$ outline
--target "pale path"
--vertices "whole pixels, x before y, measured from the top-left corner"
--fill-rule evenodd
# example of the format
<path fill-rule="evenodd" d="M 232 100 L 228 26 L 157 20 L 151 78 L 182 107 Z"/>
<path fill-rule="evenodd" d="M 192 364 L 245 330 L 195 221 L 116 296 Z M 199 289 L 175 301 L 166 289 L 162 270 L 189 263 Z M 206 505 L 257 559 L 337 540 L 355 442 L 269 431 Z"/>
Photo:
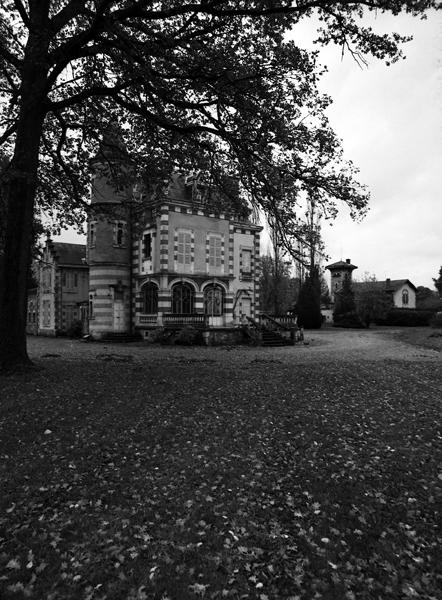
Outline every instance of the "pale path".
<path fill-rule="evenodd" d="M 225 362 L 275 361 L 295 363 L 355 361 L 408 361 L 438 362 L 442 365 L 442 353 L 436 350 L 411 345 L 396 339 L 394 330 L 347 330 L 325 329 L 306 333 L 305 342 L 294 346 L 270 348 L 245 346 L 225 347 L 194 347 L 151 345 L 141 343 L 121 344 L 97 343 L 88 343 L 62 338 L 28 337 L 28 348 L 31 358 L 38 361 L 57 358 L 89 360 L 93 358 L 108 360 L 126 357 L 134 361 L 190 361 Z"/>

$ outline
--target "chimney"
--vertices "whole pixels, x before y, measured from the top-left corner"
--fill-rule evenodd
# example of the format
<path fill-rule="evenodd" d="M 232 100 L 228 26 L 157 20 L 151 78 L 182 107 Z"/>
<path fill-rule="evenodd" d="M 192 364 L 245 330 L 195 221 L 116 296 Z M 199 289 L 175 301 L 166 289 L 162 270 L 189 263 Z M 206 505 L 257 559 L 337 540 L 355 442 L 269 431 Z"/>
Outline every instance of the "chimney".
<path fill-rule="evenodd" d="M 351 264 L 351 262 L 349 258 L 347 258 L 346 261 L 347 264 Z"/>

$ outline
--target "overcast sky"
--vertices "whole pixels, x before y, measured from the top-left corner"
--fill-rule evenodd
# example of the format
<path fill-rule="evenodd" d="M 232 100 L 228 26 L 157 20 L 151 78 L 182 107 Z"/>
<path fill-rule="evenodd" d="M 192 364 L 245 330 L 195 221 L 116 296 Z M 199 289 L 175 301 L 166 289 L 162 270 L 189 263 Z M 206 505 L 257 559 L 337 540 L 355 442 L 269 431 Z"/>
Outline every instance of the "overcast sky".
<path fill-rule="evenodd" d="M 348 258 L 358 267 L 353 276 L 361 279 L 366 271 L 377 276 L 378 280 L 409 278 L 414 284 L 433 288 L 432 277 L 436 277 L 442 262 L 442 204 L 441 200 L 442 150 L 442 16 L 433 12 L 425 22 L 403 14 L 397 17 L 379 15 L 376 20 L 376 29 L 414 35 L 414 40 L 405 45 L 406 59 L 387 67 L 385 63 L 370 58 L 368 67 L 361 69 L 350 56 L 341 57 L 340 48 L 332 47 L 321 50 L 321 60 L 330 70 L 322 79 L 321 90 L 332 96 L 334 101 L 328 112 L 332 126 L 342 140 L 346 156 L 360 169 L 359 181 L 367 185 L 371 193 L 370 211 L 361 223 L 353 222 L 344 208 L 332 226 L 325 222 L 322 232 L 329 258 L 324 264 Z M 308 46 L 312 24 L 307 23 L 294 33 L 300 45 Z M 65 233 L 62 240 L 81 242 L 81 238 Z"/>
<path fill-rule="evenodd" d="M 376 29 L 414 35 L 414 39 L 403 47 L 408 58 L 388 67 L 383 62 L 371 59 L 367 68 L 361 69 L 350 56 L 341 57 L 338 47 L 321 50 L 321 61 L 327 64 L 329 71 L 322 79 L 321 90 L 331 95 L 334 101 L 328 112 L 331 125 L 342 140 L 345 154 L 360 170 L 359 180 L 368 186 L 371 194 L 370 211 L 362 222 L 354 223 L 344 209 L 331 227 L 325 222 L 322 232 L 330 262 L 348 258 L 359 268 L 354 273 L 355 278 L 363 278 L 365 271 L 375 275 L 379 280 L 409 278 L 416 286 L 423 285 L 433 288 L 432 277 L 437 277 L 442 260 L 442 16 L 433 12 L 425 22 L 406 15 L 395 17 L 381 15 L 376 18 Z M 304 28 L 301 39 L 307 45 L 308 31 Z"/>

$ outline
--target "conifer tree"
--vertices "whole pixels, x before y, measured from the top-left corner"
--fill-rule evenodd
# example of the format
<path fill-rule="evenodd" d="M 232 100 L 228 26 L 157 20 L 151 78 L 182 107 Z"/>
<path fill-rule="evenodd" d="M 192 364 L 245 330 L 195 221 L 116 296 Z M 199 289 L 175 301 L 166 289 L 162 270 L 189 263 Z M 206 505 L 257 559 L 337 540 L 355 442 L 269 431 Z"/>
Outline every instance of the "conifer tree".
<path fill-rule="evenodd" d="M 318 268 L 314 267 L 306 278 L 301 287 L 297 305 L 298 325 L 307 329 L 319 329 L 322 324 L 322 316 L 320 308 L 321 286 Z"/>
<path fill-rule="evenodd" d="M 344 278 L 341 290 L 335 293 L 335 305 L 333 313 L 334 326 L 345 327 L 362 327 L 363 325 L 356 309 L 355 297 L 350 276 L 347 273 Z"/>

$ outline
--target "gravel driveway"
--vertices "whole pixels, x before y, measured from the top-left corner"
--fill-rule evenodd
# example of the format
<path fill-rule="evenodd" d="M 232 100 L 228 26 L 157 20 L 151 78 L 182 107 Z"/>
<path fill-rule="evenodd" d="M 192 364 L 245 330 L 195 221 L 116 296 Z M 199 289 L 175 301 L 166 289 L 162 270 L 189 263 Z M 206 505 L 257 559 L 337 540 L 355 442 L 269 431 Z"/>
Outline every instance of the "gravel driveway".
<path fill-rule="evenodd" d="M 299 343 L 295 346 L 281 347 L 254 347 L 246 346 L 210 347 L 193 347 L 150 345 L 143 343 L 115 344 L 107 343 L 89 343 L 63 338 L 50 338 L 29 336 L 28 341 L 28 350 L 32 359 L 38 362 L 56 358 L 88 360 L 95 358 L 104 360 L 163 361 L 186 361 L 229 362 L 270 361 L 303 363 L 320 360 L 322 362 L 339 361 L 419 361 L 442 362 L 442 354 L 436 350 L 413 346 L 397 339 L 398 330 L 347 330 L 325 329 L 306 333 L 304 343 Z"/>

